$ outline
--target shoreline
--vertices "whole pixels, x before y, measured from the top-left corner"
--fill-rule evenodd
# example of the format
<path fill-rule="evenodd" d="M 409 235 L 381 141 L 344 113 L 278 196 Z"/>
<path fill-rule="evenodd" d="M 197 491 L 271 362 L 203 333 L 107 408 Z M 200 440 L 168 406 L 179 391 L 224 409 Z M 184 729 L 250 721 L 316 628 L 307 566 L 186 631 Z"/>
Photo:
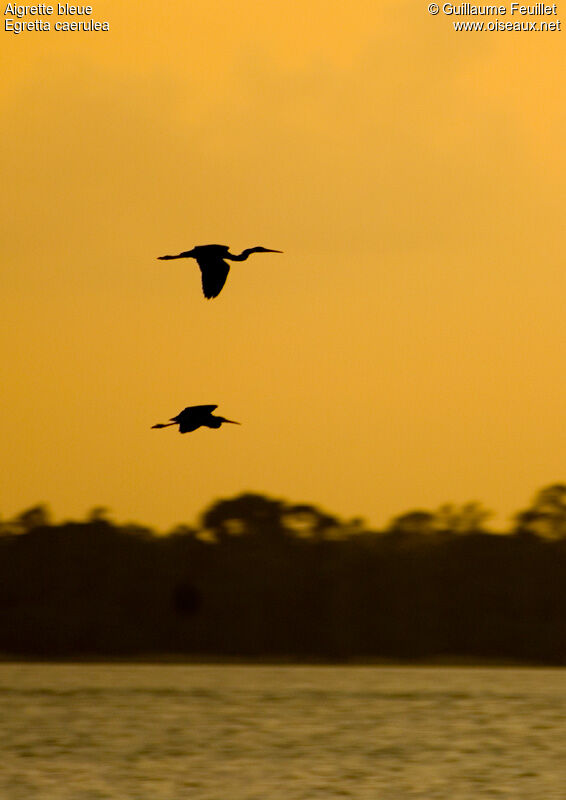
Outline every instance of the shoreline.
<path fill-rule="evenodd" d="M 205 666 L 327 667 L 428 668 L 527 668 L 560 669 L 566 665 L 548 662 L 507 659 L 454 656 L 433 657 L 418 659 L 358 658 L 332 659 L 312 656 L 307 658 L 287 657 L 245 657 L 237 656 L 229 657 L 204 654 L 192 656 L 173 654 L 151 654 L 131 656 L 117 656 L 93 654 L 63 657 L 42 657 L 0 653 L 0 664 L 102 665 L 106 665 Z"/>

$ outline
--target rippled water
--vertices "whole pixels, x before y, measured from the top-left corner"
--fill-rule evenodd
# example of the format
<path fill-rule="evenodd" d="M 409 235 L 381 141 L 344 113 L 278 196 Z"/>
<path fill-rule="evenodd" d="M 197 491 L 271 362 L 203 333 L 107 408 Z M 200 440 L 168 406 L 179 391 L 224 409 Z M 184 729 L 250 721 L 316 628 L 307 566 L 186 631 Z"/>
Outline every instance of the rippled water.
<path fill-rule="evenodd" d="M 559 670 L 519 669 L 248 666 L 58 665 L 4 664 L 0 666 L 0 797 L 4 800 L 234 800 L 315 800 L 319 798 L 355 798 L 359 800 L 402 800 L 406 798 L 465 800 L 492 798 L 546 800 L 566 797 L 566 672 Z"/>

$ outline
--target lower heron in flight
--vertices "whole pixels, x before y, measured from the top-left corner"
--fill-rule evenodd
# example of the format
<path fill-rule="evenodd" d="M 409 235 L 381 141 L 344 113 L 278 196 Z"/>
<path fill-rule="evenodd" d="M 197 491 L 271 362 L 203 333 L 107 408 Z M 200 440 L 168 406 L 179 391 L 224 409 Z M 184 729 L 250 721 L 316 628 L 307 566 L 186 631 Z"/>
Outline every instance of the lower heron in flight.
<path fill-rule="evenodd" d="M 190 250 L 174 255 L 165 255 L 157 258 L 161 260 L 167 260 L 181 258 L 195 258 L 200 269 L 202 277 L 202 287 L 204 295 L 207 299 L 217 297 L 225 284 L 230 268 L 225 259 L 236 261 L 245 261 L 252 253 L 261 252 L 281 253 L 282 251 L 269 249 L 259 246 L 243 250 L 239 255 L 229 253 L 229 246 L 212 244 L 211 245 L 197 246 Z"/>
<path fill-rule="evenodd" d="M 202 426 L 212 428 L 220 428 L 223 423 L 242 424 L 219 416 L 215 416 L 211 413 L 219 406 L 215 405 L 198 405 L 196 406 L 187 407 L 174 417 L 167 423 L 161 423 L 153 425 L 152 428 L 162 428 L 178 424 L 179 430 L 181 434 L 193 431 Z"/>

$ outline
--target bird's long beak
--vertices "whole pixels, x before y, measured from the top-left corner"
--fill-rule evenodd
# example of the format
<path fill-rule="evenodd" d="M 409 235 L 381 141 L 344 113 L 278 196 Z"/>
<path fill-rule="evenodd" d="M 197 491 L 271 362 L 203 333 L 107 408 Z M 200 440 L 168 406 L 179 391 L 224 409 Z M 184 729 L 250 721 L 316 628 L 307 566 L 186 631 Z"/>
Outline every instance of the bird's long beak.
<path fill-rule="evenodd" d="M 281 253 L 285 252 L 283 251 L 275 250 L 271 249 L 266 249 L 266 252 Z"/>
<path fill-rule="evenodd" d="M 227 423 L 236 424 L 241 425 L 241 423 L 234 421 L 226 419 L 222 420 Z"/>

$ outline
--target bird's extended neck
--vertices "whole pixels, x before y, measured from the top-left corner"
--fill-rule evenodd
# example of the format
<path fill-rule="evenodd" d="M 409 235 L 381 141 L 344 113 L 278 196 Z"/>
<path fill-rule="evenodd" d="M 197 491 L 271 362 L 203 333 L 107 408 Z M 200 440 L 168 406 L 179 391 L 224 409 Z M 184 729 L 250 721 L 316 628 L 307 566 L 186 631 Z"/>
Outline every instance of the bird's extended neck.
<path fill-rule="evenodd" d="M 245 249 L 239 254 L 232 254 L 228 252 L 224 257 L 224 258 L 235 261 L 242 261 L 247 259 L 249 255 L 258 252 L 263 252 L 265 248 L 259 247 L 254 247 Z"/>

